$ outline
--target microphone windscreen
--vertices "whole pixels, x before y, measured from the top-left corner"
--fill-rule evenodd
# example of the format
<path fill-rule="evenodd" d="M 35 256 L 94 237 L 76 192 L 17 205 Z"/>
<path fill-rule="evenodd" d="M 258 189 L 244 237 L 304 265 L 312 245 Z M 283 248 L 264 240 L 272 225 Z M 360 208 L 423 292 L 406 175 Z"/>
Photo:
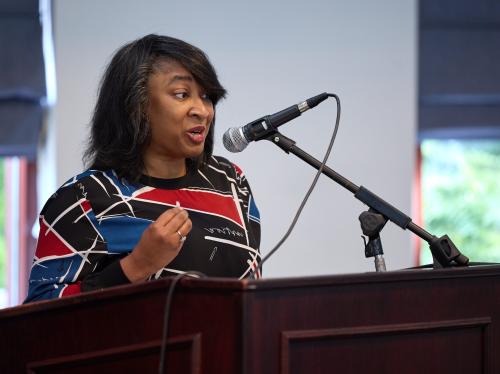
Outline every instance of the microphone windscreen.
<path fill-rule="evenodd" d="M 224 133 L 223 138 L 223 144 L 227 151 L 235 153 L 243 151 L 246 147 L 248 145 L 248 141 L 244 137 L 241 128 L 230 128 Z"/>

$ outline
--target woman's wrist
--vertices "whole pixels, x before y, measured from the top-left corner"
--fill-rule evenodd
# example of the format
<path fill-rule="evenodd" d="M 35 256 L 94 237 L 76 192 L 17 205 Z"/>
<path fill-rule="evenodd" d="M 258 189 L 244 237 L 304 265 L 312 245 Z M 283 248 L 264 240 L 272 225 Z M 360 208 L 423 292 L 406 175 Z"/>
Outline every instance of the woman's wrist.
<path fill-rule="evenodd" d="M 132 283 L 144 281 L 155 271 L 150 271 L 148 266 L 138 259 L 136 257 L 132 252 L 127 256 L 120 260 L 120 265 L 124 274 Z"/>

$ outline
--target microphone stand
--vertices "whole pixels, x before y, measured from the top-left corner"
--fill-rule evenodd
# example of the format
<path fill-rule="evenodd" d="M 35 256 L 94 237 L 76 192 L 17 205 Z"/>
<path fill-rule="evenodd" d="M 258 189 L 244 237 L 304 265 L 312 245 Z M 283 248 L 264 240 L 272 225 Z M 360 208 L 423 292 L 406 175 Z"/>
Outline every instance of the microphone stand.
<path fill-rule="evenodd" d="M 322 173 L 354 194 L 355 198 L 367 205 L 371 209 L 362 213 L 359 218 L 363 233 L 370 238 L 367 244 L 365 241 L 365 257 L 375 257 L 375 266 L 377 271 L 385 271 L 382 246 L 379 234 L 388 219 L 403 229 L 408 229 L 428 243 L 432 254 L 434 269 L 456 266 L 468 266 L 469 259 L 459 251 L 448 236 L 444 235 L 438 238 L 412 222 L 411 218 L 363 186 L 358 186 L 342 176 L 324 164 Z M 283 135 L 276 130 L 263 139 L 270 141 L 286 152 L 293 154 L 318 170 L 322 163 L 298 147 L 295 141 Z"/>

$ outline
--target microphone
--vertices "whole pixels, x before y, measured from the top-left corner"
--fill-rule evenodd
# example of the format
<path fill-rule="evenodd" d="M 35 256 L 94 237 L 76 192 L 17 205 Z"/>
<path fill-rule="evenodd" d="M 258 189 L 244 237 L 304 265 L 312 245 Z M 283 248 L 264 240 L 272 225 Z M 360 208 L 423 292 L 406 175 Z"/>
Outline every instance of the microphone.
<path fill-rule="evenodd" d="M 328 94 L 325 92 L 276 113 L 262 117 L 248 124 L 238 128 L 231 128 L 226 131 L 223 136 L 223 143 L 225 148 L 229 151 L 234 153 L 243 151 L 251 141 L 257 141 L 265 138 L 276 130 L 280 126 L 299 116 L 304 112 L 316 106 L 320 103 L 328 98 Z"/>

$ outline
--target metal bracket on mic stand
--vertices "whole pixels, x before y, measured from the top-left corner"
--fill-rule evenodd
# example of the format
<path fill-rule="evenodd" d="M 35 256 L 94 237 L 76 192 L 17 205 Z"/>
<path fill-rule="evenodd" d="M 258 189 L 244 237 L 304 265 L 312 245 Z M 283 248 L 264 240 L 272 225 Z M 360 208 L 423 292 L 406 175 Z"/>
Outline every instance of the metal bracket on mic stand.
<path fill-rule="evenodd" d="M 360 219 L 363 233 L 368 236 L 370 240 L 365 246 L 365 256 L 368 250 L 368 257 L 375 257 L 375 263 L 377 271 L 381 271 L 385 270 L 385 261 L 382 268 L 383 257 L 376 257 L 383 255 L 382 247 L 379 234 L 388 219 L 404 229 L 408 229 L 428 243 L 433 257 L 434 268 L 440 268 L 456 266 L 468 266 L 469 259 L 459 251 L 447 235 L 437 237 L 429 233 L 419 226 L 412 222 L 411 218 L 406 215 L 366 188 L 362 186 L 358 186 L 342 176 L 324 164 L 322 173 L 354 194 L 355 197 L 369 207 L 368 215 L 361 214 Z M 319 171 L 322 163 L 298 147 L 295 141 L 283 135 L 276 130 L 263 139 L 268 140 L 275 144 L 287 153 L 291 153 L 298 157 Z M 375 216 L 375 225 L 370 221 L 374 218 L 371 214 L 381 215 L 383 219 L 381 222 L 379 217 Z"/>

